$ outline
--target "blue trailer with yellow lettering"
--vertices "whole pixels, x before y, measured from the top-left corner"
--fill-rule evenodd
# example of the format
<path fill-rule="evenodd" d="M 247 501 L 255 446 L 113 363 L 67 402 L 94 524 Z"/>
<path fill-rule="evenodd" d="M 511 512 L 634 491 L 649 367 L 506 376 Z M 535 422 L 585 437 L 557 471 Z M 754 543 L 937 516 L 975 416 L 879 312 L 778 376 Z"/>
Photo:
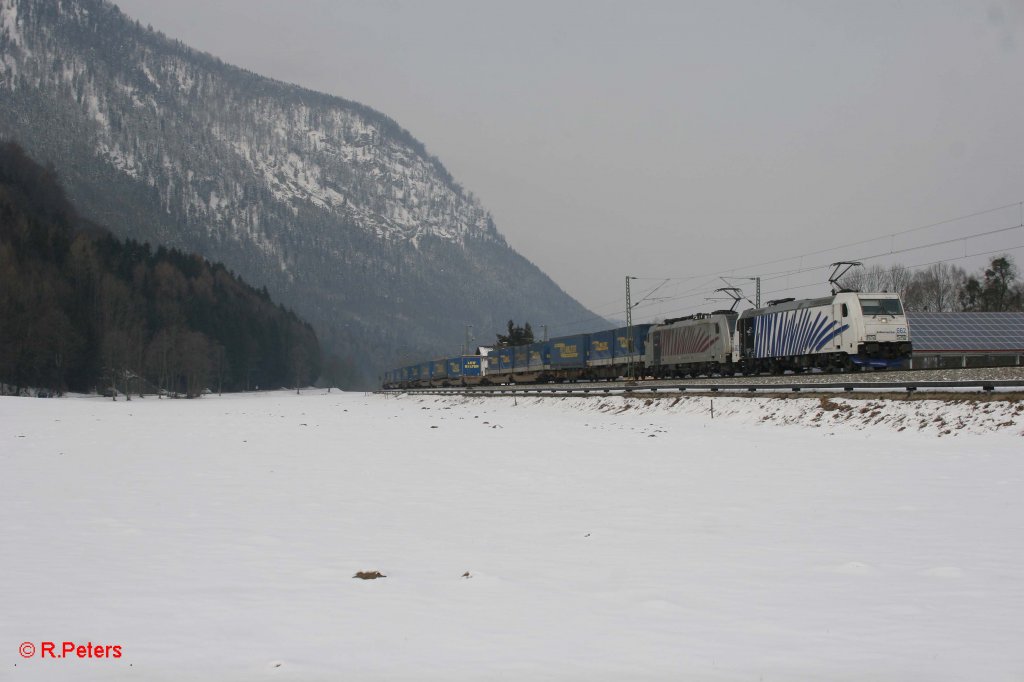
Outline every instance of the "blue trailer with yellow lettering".
<path fill-rule="evenodd" d="M 456 386 L 477 385 L 486 382 L 487 375 L 485 358 L 483 356 L 465 355 L 445 359 L 445 380 L 442 385 L 447 386 Z"/>
<path fill-rule="evenodd" d="M 455 386 L 462 385 L 462 365 L 460 356 L 449 358 L 446 359 L 446 381 L 444 385 L 449 386 Z"/>
<path fill-rule="evenodd" d="M 604 330 L 589 335 L 590 341 L 588 353 L 587 363 L 590 368 L 614 365 L 615 330 Z"/>
<path fill-rule="evenodd" d="M 485 358 L 481 356 L 471 355 L 461 356 L 461 376 L 463 385 L 478 385 L 486 381 L 486 366 Z"/>
<path fill-rule="evenodd" d="M 503 384 L 511 382 L 514 369 L 514 347 L 505 346 L 497 348 L 491 350 L 486 357 L 486 370 L 487 383 L 496 384 Z"/>
<path fill-rule="evenodd" d="M 552 378 L 560 381 L 569 380 L 577 380 L 587 375 L 587 360 L 590 348 L 590 334 L 578 334 L 553 339 L 549 342 L 550 354 L 549 366 L 551 371 Z"/>
<path fill-rule="evenodd" d="M 587 379 L 615 379 L 621 377 L 635 375 L 643 376 L 647 336 L 653 324 L 638 324 L 631 328 L 623 327 L 594 333 L 590 335 Z"/>
<path fill-rule="evenodd" d="M 543 341 L 515 347 L 513 381 L 520 383 L 528 383 L 548 380 L 550 367 L 550 342 Z"/>
<path fill-rule="evenodd" d="M 447 385 L 447 359 L 438 359 L 430 362 L 430 386 L 437 387 Z"/>
<path fill-rule="evenodd" d="M 512 347 L 513 357 L 513 363 L 512 367 L 513 373 L 513 381 L 521 381 L 521 379 L 515 378 L 529 374 L 530 345 L 521 345 Z"/>

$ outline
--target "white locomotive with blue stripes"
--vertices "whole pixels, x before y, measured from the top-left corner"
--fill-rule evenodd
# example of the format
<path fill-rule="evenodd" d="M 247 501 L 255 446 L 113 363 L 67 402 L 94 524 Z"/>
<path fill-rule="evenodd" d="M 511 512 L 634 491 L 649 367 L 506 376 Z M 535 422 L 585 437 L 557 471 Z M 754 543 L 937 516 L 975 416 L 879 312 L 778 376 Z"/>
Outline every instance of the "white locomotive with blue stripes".
<path fill-rule="evenodd" d="M 899 295 L 894 293 L 841 292 L 828 297 L 801 300 L 785 299 L 770 302 L 767 307 L 745 310 L 737 318 L 732 351 L 733 364 L 742 374 L 797 372 L 815 368 L 827 371 L 854 371 L 865 367 L 878 368 L 899 368 L 911 353 L 909 329 Z"/>

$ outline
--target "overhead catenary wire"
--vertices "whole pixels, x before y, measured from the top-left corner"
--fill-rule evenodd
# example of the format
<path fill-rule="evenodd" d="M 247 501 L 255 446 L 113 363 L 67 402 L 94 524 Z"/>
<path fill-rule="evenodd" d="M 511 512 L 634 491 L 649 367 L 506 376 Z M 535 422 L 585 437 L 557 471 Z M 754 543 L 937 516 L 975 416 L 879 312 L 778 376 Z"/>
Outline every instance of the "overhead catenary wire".
<path fill-rule="evenodd" d="M 936 260 L 925 263 L 903 266 L 909 270 L 915 270 L 942 263 L 947 263 L 970 258 L 985 256 L 1016 251 L 1024 249 L 1024 243 L 1019 245 L 985 251 L 971 253 L 961 256 Z M 762 294 L 774 294 L 823 286 L 818 281 L 806 284 L 766 291 Z M 662 315 L 667 317 L 697 310 L 703 307 L 703 303 L 665 311 Z M 686 298 L 697 298 L 696 294 Z"/>
<path fill-rule="evenodd" d="M 1024 229 L 1024 217 L 1019 224 L 984 231 L 900 249 L 891 248 L 885 251 L 855 257 L 856 260 L 866 261 L 891 256 L 898 255 L 951 244 L 1009 232 L 1019 229 Z M 827 269 L 830 265 L 823 264 L 761 274 L 762 280 L 766 281 L 777 280 L 793 276 Z M 965 250 L 963 255 L 936 261 L 932 264 L 939 262 L 949 262 L 998 253 L 1018 250 L 1020 246 L 1009 246 L 982 252 L 969 253 Z M 817 283 L 789 286 L 762 293 L 766 294 L 798 290 L 820 285 Z M 902 234 L 953 222 L 959 219 L 951 219 L 903 231 Z M 1018 204 L 1008 204 L 995 209 L 976 212 L 965 217 L 971 217 L 1005 209 Z M 664 314 L 669 315 L 678 314 L 681 310 L 673 310 Z M 677 300 L 684 300 L 695 296 L 680 296 Z M 878 239 L 864 240 L 857 243 L 870 243 Z M 910 270 L 925 266 L 907 266 Z M 836 249 L 826 249 L 819 252 L 824 253 Z M 682 310 L 689 310 L 699 306 L 692 306 Z M 721 276 L 728 278 L 729 275 L 725 274 Z M 786 260 L 794 260 L 795 256 Z M 701 294 L 708 293 L 704 290 Z"/>
<path fill-rule="evenodd" d="M 635 277 L 641 280 L 659 280 L 663 279 L 680 280 L 725 276 L 743 269 L 752 269 L 799 259 L 857 246 L 954 223 L 1009 209 L 1016 206 L 1022 207 L 1021 221 L 1024 225 L 1024 200 L 977 211 L 963 215 L 881 235 L 875 237 L 807 252 L 740 266 L 732 267 L 727 270 L 716 272 L 708 272 L 695 275 Z"/>

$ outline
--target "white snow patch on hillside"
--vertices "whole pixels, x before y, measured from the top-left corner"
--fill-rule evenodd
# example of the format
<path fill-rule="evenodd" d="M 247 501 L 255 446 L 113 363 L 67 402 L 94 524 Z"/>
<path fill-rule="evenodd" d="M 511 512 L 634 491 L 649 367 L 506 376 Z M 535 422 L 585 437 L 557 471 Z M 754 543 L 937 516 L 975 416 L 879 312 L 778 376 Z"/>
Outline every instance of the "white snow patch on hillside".
<path fill-rule="evenodd" d="M 12 56 L 5 53 L 0 61 L 0 75 L 8 76 L 3 80 L 6 81 L 6 86 L 13 90 L 15 86 L 15 81 L 14 79 L 17 75 L 17 63 Z"/>
<path fill-rule="evenodd" d="M 136 178 L 140 177 L 140 168 L 134 155 L 126 152 L 117 147 L 107 148 L 101 145 L 99 148 L 99 153 L 106 158 L 113 167 L 130 176 Z"/>
<path fill-rule="evenodd" d="M 0 36 L 6 36 L 10 46 L 21 52 L 20 58 L 27 58 L 31 53 L 26 49 L 21 29 L 18 24 L 18 11 L 17 0 L 0 0 Z M 11 90 L 15 89 L 17 85 L 16 78 L 19 74 L 18 59 L 13 51 L 5 52 L 0 59 L 0 83 L 0 87 L 5 87 Z"/>
<path fill-rule="evenodd" d="M 0 33 L 5 33 L 12 44 L 20 48 L 24 46 L 24 41 L 18 23 L 18 7 L 17 0 L 0 0 Z"/>
<path fill-rule="evenodd" d="M 161 89 L 160 81 L 156 78 L 147 65 L 144 61 L 140 63 L 140 68 L 143 73 L 149 82 L 156 87 L 157 90 Z"/>
<path fill-rule="evenodd" d="M 935 429 L 866 428 L 849 422 L 821 428 L 801 417 L 790 424 L 760 421 L 770 400 L 716 400 L 714 421 L 695 398 L 675 404 L 611 399 L 522 400 L 267 393 L 188 401 L 0 398 L 0 596 L 8 678 L 25 680 L 396 680 L 565 679 L 590 680 L 1013 680 L 1024 670 L 1019 634 L 1024 630 L 1023 456 L 1015 430 L 964 429 L 962 438 L 937 438 Z M 66 641 L 122 645 L 122 659 L 22 659 L 15 650 L 20 642 Z M 357 571 L 380 571 L 386 579 L 353 580 Z"/>
<path fill-rule="evenodd" d="M 107 129 L 111 126 L 104 106 L 102 106 L 99 97 L 93 92 L 89 92 L 85 98 L 87 111 L 93 120 L 97 122 L 102 128 Z"/>

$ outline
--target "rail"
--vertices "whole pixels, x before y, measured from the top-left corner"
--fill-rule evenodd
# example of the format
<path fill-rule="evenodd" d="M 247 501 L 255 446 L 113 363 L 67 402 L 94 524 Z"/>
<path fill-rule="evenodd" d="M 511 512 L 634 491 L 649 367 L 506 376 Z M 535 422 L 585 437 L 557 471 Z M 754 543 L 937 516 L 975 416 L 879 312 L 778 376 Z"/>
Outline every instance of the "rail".
<path fill-rule="evenodd" d="M 1024 380 L 1002 380 L 850 381 L 763 383 L 678 383 L 626 382 L 550 384 L 414 388 L 381 390 L 385 393 L 405 393 L 423 395 L 512 395 L 565 396 L 599 394 L 633 394 L 666 392 L 717 393 L 793 392 L 812 391 L 835 392 L 876 391 L 901 391 L 905 392 L 947 390 L 960 390 L 990 392 L 1000 389 L 1024 389 Z"/>

